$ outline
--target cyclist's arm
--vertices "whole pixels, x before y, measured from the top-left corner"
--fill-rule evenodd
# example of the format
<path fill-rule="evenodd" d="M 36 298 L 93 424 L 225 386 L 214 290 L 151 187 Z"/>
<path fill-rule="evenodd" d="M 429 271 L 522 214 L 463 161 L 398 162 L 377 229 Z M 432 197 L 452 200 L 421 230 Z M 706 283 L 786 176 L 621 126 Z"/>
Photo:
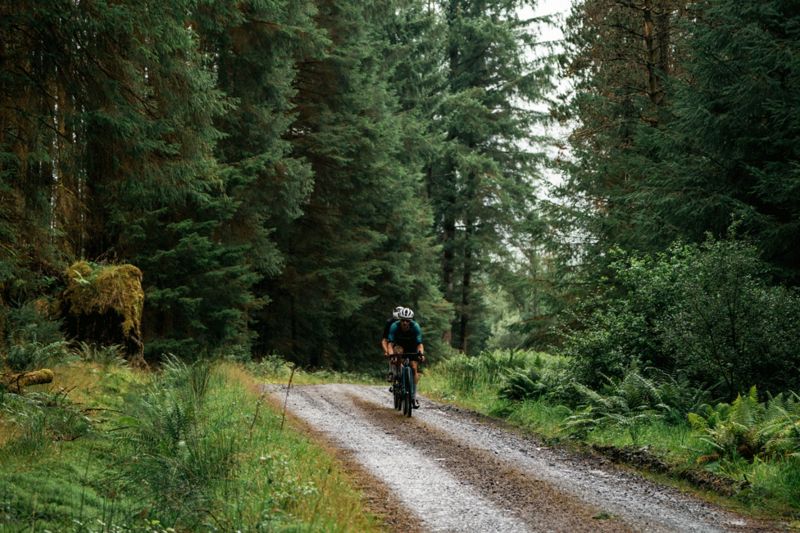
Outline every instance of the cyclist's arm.
<path fill-rule="evenodd" d="M 417 346 L 417 352 L 424 356 L 424 348 L 422 334 L 420 326 L 415 322 L 413 322 L 413 326 L 416 338 Z"/>
<path fill-rule="evenodd" d="M 386 340 L 386 345 L 389 349 L 389 354 L 395 354 L 395 343 L 394 345 L 396 330 L 397 332 L 399 322 L 394 322 L 389 329 L 389 331 Z"/>

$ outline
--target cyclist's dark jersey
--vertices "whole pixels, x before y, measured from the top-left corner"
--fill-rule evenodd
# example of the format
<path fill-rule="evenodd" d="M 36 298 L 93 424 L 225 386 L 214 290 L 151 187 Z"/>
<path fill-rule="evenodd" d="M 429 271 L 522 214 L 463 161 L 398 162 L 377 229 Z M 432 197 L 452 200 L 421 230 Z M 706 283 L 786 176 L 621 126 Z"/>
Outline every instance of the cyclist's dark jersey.
<path fill-rule="evenodd" d="M 389 319 L 386 322 L 383 332 L 382 339 L 388 339 L 389 332 L 392 325 L 393 324 L 399 320 L 393 317 Z"/>
<path fill-rule="evenodd" d="M 422 334 L 421 329 L 417 322 L 412 320 L 409 329 L 403 332 L 399 321 L 392 324 L 387 338 L 391 342 L 402 347 L 405 353 L 411 353 L 416 352 L 419 344 L 422 344 Z"/>

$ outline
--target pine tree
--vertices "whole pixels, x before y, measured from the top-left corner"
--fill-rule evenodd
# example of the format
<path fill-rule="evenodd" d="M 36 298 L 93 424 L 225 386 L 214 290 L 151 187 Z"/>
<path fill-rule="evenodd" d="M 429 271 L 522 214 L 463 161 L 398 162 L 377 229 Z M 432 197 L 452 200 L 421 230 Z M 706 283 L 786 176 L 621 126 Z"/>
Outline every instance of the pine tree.
<path fill-rule="evenodd" d="M 314 172 L 314 190 L 297 223 L 279 228 L 277 237 L 287 257 L 285 270 L 270 289 L 275 298 L 265 314 L 264 345 L 312 365 L 346 364 L 377 355 L 383 318 L 399 302 L 431 308 L 430 303 L 438 297 L 428 278 L 425 247 L 431 244 L 423 238 L 430 224 L 421 205 L 421 175 L 409 169 L 402 159 L 403 122 L 396 117 L 396 104 L 387 86 L 387 76 L 380 53 L 381 44 L 367 21 L 374 13 L 357 1 L 319 1 L 317 22 L 331 38 L 322 55 L 305 57 L 299 63 L 297 106 L 298 117 L 290 131 L 295 153 L 308 160 Z"/>
<path fill-rule="evenodd" d="M 432 174 L 429 186 L 436 217 L 436 228 L 443 247 L 442 266 L 442 282 L 446 297 L 456 304 L 457 316 L 452 326 L 453 344 L 466 351 L 480 305 L 478 286 L 487 271 L 494 255 L 502 253 L 508 239 L 513 240 L 520 223 L 532 209 L 536 164 L 543 156 L 524 144 L 533 141 L 532 126 L 544 117 L 530 106 L 541 99 L 548 85 L 548 71 L 533 59 L 532 48 L 536 45 L 535 36 L 528 22 L 520 20 L 516 10 L 520 2 L 448 0 L 442 4 L 447 30 L 447 96 L 441 108 L 447 134 L 445 153 Z"/>
<path fill-rule="evenodd" d="M 48 286 L 47 282 L 60 274 L 65 221 L 68 216 L 75 217 L 81 211 L 76 207 L 73 171 L 81 150 L 71 148 L 70 141 L 75 129 L 75 94 L 68 91 L 68 86 L 76 84 L 71 54 L 76 24 L 74 17 L 64 16 L 76 11 L 74 6 L 62 6 L 57 2 L 4 2 L 0 7 L 0 306 L 37 297 Z"/>
<path fill-rule="evenodd" d="M 198 50 L 196 35 L 187 21 L 196 4 L 190 0 L 125 4 L 101 2 L 36 2 L 5 6 L 2 28 L 9 66 L 3 69 L 2 151 L 5 155 L 2 174 L 8 196 L 2 199 L 15 207 L 6 226 L 15 239 L 12 269 L 61 273 L 73 258 L 82 257 L 98 261 L 132 262 L 143 269 L 147 293 L 144 324 L 146 343 L 152 355 L 168 349 L 188 355 L 246 337 L 244 310 L 251 302 L 252 275 L 239 267 L 241 250 L 224 242 L 219 233 L 221 221 L 231 218 L 234 208 L 226 198 L 224 182 L 211 152 L 220 135 L 211 121 L 225 110 L 225 101 Z M 22 260 L 17 250 L 30 250 Z"/>
<path fill-rule="evenodd" d="M 800 134 L 800 102 L 796 84 L 800 71 L 798 56 L 800 49 L 800 14 L 791 2 L 775 1 L 745 4 L 728 0 L 709 0 L 693 5 L 693 21 L 689 33 L 685 83 L 679 83 L 671 110 L 674 117 L 663 131 L 649 137 L 662 161 L 649 176 L 642 194 L 666 234 L 701 242 L 706 232 L 725 237 L 731 224 L 736 223 L 738 233 L 750 236 L 783 280 L 796 284 L 800 282 L 800 254 L 795 243 L 800 227 L 800 183 L 798 138 Z"/>
<path fill-rule="evenodd" d="M 288 225 L 301 214 L 301 206 L 311 191 L 313 179 L 310 167 L 303 159 L 294 156 L 286 135 L 294 117 L 293 102 L 297 59 L 319 47 L 322 38 L 311 17 L 315 9 L 312 3 L 291 1 L 274 3 L 230 1 L 201 4 L 195 14 L 202 47 L 212 59 L 212 68 L 217 76 L 217 86 L 234 105 L 214 121 L 225 137 L 216 143 L 216 154 L 225 183 L 225 193 L 232 205 L 232 216 L 222 222 L 225 241 L 242 249 L 242 262 L 259 281 L 253 289 L 259 300 L 248 307 L 248 317 L 255 319 L 261 306 L 269 301 L 267 278 L 276 276 L 282 269 L 284 260 L 273 235 L 276 225 Z"/>
<path fill-rule="evenodd" d="M 629 249 L 657 249 L 665 245 L 651 215 L 651 207 L 639 197 L 645 177 L 651 172 L 658 157 L 644 139 L 646 135 L 663 127 L 669 116 L 671 81 L 681 75 L 681 59 L 685 47 L 681 23 L 686 17 L 686 2 L 679 0 L 660 2 L 621 3 L 607 0 L 586 0 L 575 5 L 566 26 L 567 49 L 563 59 L 564 69 L 574 82 L 574 89 L 563 109 L 563 119 L 577 123 L 570 137 L 572 157 L 565 165 L 566 179 L 559 192 L 562 203 L 568 207 L 559 213 L 561 231 L 577 239 L 576 247 L 566 242 L 567 264 L 577 260 L 597 272 L 604 270 L 606 251 L 614 247 Z"/>

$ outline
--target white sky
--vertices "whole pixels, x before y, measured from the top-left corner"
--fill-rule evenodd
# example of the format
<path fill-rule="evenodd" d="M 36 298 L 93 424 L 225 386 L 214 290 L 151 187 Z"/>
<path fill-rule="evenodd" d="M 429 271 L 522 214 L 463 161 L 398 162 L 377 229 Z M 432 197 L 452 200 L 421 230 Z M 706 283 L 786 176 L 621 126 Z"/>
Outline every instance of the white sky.
<path fill-rule="evenodd" d="M 572 0 L 539 0 L 536 4 L 535 9 L 525 8 L 521 12 L 525 14 L 533 14 L 534 16 L 557 15 L 561 16 L 561 22 L 567 17 L 572 4 Z M 547 41 L 561 39 L 563 35 L 558 27 L 544 27 L 540 29 L 543 40 Z"/>
<path fill-rule="evenodd" d="M 560 41 L 563 37 L 561 27 L 570 11 L 572 4 L 572 0 L 537 0 L 535 8 L 527 7 L 520 9 L 520 18 L 528 18 L 552 15 L 554 20 L 552 25 L 543 25 L 537 29 L 542 43 Z M 560 183 L 561 177 L 550 169 L 542 169 L 543 176 L 548 184 L 540 188 L 538 193 L 541 198 L 550 200 L 547 187 Z M 567 128 L 557 123 L 545 128 L 543 132 L 555 139 L 563 141 L 569 133 Z M 547 150 L 551 158 L 562 157 L 566 155 L 551 146 Z M 567 80 L 556 80 L 556 85 L 563 89 Z"/>

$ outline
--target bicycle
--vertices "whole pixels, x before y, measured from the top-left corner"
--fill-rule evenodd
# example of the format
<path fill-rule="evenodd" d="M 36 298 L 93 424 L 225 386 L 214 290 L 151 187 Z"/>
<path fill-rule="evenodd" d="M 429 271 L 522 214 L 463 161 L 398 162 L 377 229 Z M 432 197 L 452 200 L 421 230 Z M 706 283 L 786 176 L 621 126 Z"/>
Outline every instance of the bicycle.
<path fill-rule="evenodd" d="M 393 394 L 394 408 L 397 410 L 401 410 L 402 406 L 402 386 L 400 369 L 398 368 L 401 362 L 399 356 L 395 355 L 390 357 L 391 373 L 391 384 L 392 382 L 391 390 Z"/>
<path fill-rule="evenodd" d="M 402 356 L 399 372 L 393 370 L 393 384 L 392 388 L 393 392 L 394 408 L 403 412 L 404 416 L 411 417 L 415 400 L 416 388 L 413 369 L 409 363 L 413 360 L 417 360 L 421 354 L 417 353 L 410 353 Z M 399 361 L 400 356 L 393 356 L 391 360 L 393 364 Z"/>

